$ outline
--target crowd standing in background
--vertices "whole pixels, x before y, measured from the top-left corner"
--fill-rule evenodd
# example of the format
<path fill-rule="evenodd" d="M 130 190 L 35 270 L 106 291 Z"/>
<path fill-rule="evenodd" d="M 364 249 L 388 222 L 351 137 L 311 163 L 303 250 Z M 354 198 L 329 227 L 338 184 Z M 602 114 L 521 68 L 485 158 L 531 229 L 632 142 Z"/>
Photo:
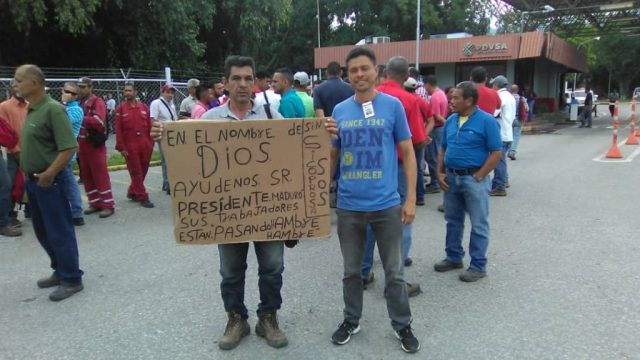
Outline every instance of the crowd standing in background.
<path fill-rule="evenodd" d="M 281 67 L 272 72 L 256 71 L 252 58 L 230 55 L 225 64 L 224 77 L 208 82 L 193 78 L 187 81 L 188 96 L 176 107 L 174 85 L 162 84 L 159 97 L 146 105 L 140 98 L 135 83 L 128 82 L 122 87 L 123 101 L 118 105 L 110 92 L 104 100 L 94 94 L 94 82 L 88 77 L 64 84 L 57 100 L 46 94 L 44 72 L 33 64 L 19 67 L 11 84 L 11 98 L 0 104 L 0 142 L 6 149 L 6 162 L 0 156 L 0 236 L 22 236 L 17 207 L 25 202 L 24 217 L 30 218 L 37 238 L 50 259 L 52 274 L 36 282 L 40 288 L 56 287 L 49 299 L 59 302 L 84 289 L 74 226 L 86 225 L 84 215 L 98 214 L 101 219 L 114 215 L 116 208 L 107 166 L 106 140 L 114 132 L 116 147 L 125 160 L 131 180 L 125 197 L 145 208 L 155 208 L 144 185 L 155 144 L 158 143 L 162 167 L 162 192 L 172 193 L 160 140 L 164 122 L 188 119 L 222 121 L 327 117 L 326 129 L 333 136 L 331 155 L 332 207 L 337 208 L 339 241 L 343 260 L 343 318 L 330 341 L 342 346 L 361 330 L 364 289 L 375 280 L 372 268 L 376 243 L 383 267 L 388 315 L 404 352 L 418 352 L 420 344 L 412 332 L 409 298 L 421 293 L 420 285 L 405 281 L 404 270 L 419 260 L 419 255 L 410 256 L 412 237 L 430 234 L 411 234 L 417 206 L 425 206 L 427 195 L 439 193 L 438 210 L 444 213 L 446 232 L 444 242 L 445 258 L 433 267 L 438 272 L 462 269 L 465 253 L 462 243 L 466 213 L 471 223 L 470 264 L 458 277 L 464 282 L 475 282 L 485 277 L 489 242 L 489 196 L 505 196 L 509 181 L 507 159 L 515 160 L 523 124 L 530 119 L 536 96 L 527 85 L 523 91 L 501 74 L 489 80 L 486 68 L 474 67 L 469 80 L 442 90 L 435 75 L 424 76 L 403 57 L 394 56 L 384 65 L 377 65 L 374 51 L 357 47 L 346 57 L 346 81 L 339 61 L 329 62 L 326 71 L 327 79 L 316 85 L 308 73 Z M 297 241 L 253 242 L 257 257 L 260 295 L 255 332 L 275 349 L 289 344 L 276 316 L 283 302 L 281 295 L 284 266 L 283 246 L 294 247 Z M 218 346 L 226 350 L 236 347 L 250 331 L 244 297 L 244 281 L 249 243 L 219 245 L 221 294 L 228 321 Z M 358 152 L 371 155 L 367 180 L 354 175 L 354 162 L 350 154 Z M 79 163 L 80 177 L 89 206 L 83 211 L 80 189 L 72 171 L 75 160 Z M 363 142 L 353 140 L 362 128 L 379 134 Z M 583 126 L 590 126 L 590 114 L 583 114 Z"/>

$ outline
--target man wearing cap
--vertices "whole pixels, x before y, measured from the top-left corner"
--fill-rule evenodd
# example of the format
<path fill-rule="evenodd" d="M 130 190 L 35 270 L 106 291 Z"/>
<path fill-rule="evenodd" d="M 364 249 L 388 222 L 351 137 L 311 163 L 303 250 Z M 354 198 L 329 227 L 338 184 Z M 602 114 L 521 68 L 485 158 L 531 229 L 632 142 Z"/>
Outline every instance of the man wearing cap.
<path fill-rule="evenodd" d="M 506 196 L 506 186 L 508 177 L 506 157 L 509 151 L 513 137 L 513 124 L 516 112 L 516 104 L 515 99 L 508 89 L 508 81 L 506 77 L 500 75 L 491 80 L 492 85 L 494 90 L 498 92 L 501 102 L 499 113 L 497 117 L 500 126 L 502 142 L 502 154 L 500 161 L 495 169 L 491 192 L 490 196 Z"/>
<path fill-rule="evenodd" d="M 61 173 L 77 149 L 78 145 L 63 106 L 48 96 L 45 91 L 45 77 L 40 68 L 34 65 L 21 65 L 15 73 L 19 93 L 29 102 L 29 110 L 21 135 L 21 145 L 20 164 L 27 178 L 25 186 L 29 198 L 34 232 L 39 242 L 50 258 L 50 265 L 53 270 L 51 275 L 37 281 L 37 287 L 42 288 L 58 287 L 48 296 L 51 301 L 61 301 L 83 290 L 82 278 L 83 272 L 79 267 L 78 247 L 69 204 L 62 191 L 67 180 Z"/>
<path fill-rule="evenodd" d="M 0 117 L 4 118 L 15 132 L 20 136 L 27 113 L 28 103 L 18 92 L 16 80 L 12 78 L 10 91 L 12 95 L 10 99 L 0 103 Z M 8 201 L 8 217 L 9 215 L 8 226 L 17 227 L 21 226 L 20 222 L 17 218 L 17 211 L 15 211 L 15 203 L 11 195 L 11 192 L 15 182 L 16 176 L 19 170 L 20 143 L 11 149 L 7 149 L 6 164 L 9 180 L 9 186 L 7 191 Z M 18 231 L 13 232 L 18 234 Z"/>
<path fill-rule="evenodd" d="M 170 121 L 174 121 L 178 119 L 173 101 L 175 90 L 171 84 L 164 84 L 161 89 L 161 96 L 150 103 L 150 116 L 152 121 L 157 121 L 161 122 Z M 158 141 L 158 145 L 160 152 L 161 160 L 162 176 L 163 180 L 162 189 L 166 194 L 170 194 L 170 189 L 168 181 L 166 165 L 161 145 Z M 195 103 L 190 107 L 190 111 L 194 108 Z M 190 118 L 191 112 L 185 118 Z"/>
<path fill-rule="evenodd" d="M 315 117 L 313 99 L 307 92 L 307 88 L 310 82 L 309 75 L 305 72 L 298 72 L 294 74 L 294 85 L 296 90 L 296 94 L 299 96 L 303 103 L 305 110 L 305 118 L 311 118 Z"/>
<path fill-rule="evenodd" d="M 154 204 L 149 200 L 149 196 L 144 186 L 144 181 L 147 174 L 153 149 L 154 143 L 150 136 L 151 120 L 149 110 L 145 104 L 138 102 L 136 98 L 137 93 L 134 83 L 129 83 L 124 86 L 123 92 L 125 100 L 116 107 L 116 149 L 122 154 L 126 161 L 129 174 L 131 179 L 131 183 L 127 191 L 127 198 L 131 200 L 139 202 L 142 207 L 149 208 L 153 208 Z"/>
<path fill-rule="evenodd" d="M 301 99 L 297 96 L 295 91 L 293 88 L 293 74 L 289 68 L 281 68 L 276 70 L 273 76 L 272 85 L 275 92 L 281 96 L 280 104 L 278 110 L 281 115 L 285 118 L 305 118 L 305 108 Z"/>
<path fill-rule="evenodd" d="M 180 107 L 179 119 L 186 119 L 190 118 L 193 106 L 195 106 L 197 100 L 195 94 L 196 87 L 200 85 L 200 80 L 193 78 L 188 80 L 187 85 L 189 96 L 182 100 Z"/>
<path fill-rule="evenodd" d="M 78 137 L 80 165 L 85 192 L 89 200 L 89 208 L 84 211 L 86 215 L 98 213 L 100 218 L 106 218 L 113 215 L 115 207 L 107 165 L 106 156 L 106 106 L 103 99 L 93 94 L 92 81 L 89 77 L 82 77 L 78 84 L 78 93 L 80 100 L 80 105 L 84 112 L 83 123 Z"/>

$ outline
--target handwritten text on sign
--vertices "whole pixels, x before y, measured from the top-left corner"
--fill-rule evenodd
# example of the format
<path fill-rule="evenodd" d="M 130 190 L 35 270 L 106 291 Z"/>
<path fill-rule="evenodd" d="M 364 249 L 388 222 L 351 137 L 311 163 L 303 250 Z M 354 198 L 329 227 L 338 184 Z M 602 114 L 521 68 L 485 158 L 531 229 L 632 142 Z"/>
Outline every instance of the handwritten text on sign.
<path fill-rule="evenodd" d="M 306 239 L 330 236 L 329 175 L 330 138 L 324 127 L 325 119 L 288 119 L 286 120 L 224 121 L 191 120 L 165 123 L 165 131 L 162 142 L 171 191 L 175 239 L 182 244 L 234 243 L 253 241 Z"/>

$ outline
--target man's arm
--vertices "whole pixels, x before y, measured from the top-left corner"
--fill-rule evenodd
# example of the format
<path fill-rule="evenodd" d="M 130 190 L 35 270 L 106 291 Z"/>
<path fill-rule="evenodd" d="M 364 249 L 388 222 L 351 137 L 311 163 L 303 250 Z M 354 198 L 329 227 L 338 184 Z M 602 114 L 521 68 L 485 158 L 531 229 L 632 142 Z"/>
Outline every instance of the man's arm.
<path fill-rule="evenodd" d="M 324 110 L 321 108 L 317 109 L 315 109 L 316 118 L 317 117 L 325 117 Z"/>
<path fill-rule="evenodd" d="M 493 171 L 498 164 L 501 158 L 501 150 L 495 150 L 490 153 L 483 165 L 473 176 L 477 181 L 481 181 L 492 171 Z"/>
<path fill-rule="evenodd" d="M 446 149 L 447 148 L 441 147 L 438 152 L 437 171 L 437 180 L 439 184 L 443 191 L 445 191 L 445 192 L 449 190 L 449 186 L 447 182 L 446 181 L 446 171 L 444 161 Z"/>
<path fill-rule="evenodd" d="M 38 180 L 38 185 L 42 187 L 47 187 L 51 186 L 54 180 L 57 175 L 69 162 L 76 151 L 78 147 L 75 147 L 59 152 L 52 164 L 43 172 L 38 174 L 33 174 Z"/>
<path fill-rule="evenodd" d="M 402 164 L 405 173 L 406 189 L 406 195 L 402 210 L 402 222 L 406 225 L 412 223 L 415 217 L 416 209 L 416 190 L 417 168 L 414 149 L 411 140 L 407 139 L 399 143 L 398 146 L 402 154 L 403 163 Z"/>

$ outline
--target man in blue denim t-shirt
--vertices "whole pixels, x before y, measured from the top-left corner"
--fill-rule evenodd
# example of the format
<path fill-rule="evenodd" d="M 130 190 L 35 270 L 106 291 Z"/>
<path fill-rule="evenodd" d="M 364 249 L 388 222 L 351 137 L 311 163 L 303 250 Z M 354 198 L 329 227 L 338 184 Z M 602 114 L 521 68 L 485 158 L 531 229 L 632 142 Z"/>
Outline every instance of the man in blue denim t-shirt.
<path fill-rule="evenodd" d="M 501 157 L 502 143 L 499 126 L 494 117 L 477 108 L 478 90 L 472 82 L 461 82 L 454 91 L 451 102 L 455 113 L 448 118 L 445 124 L 441 148 L 438 158 L 438 171 L 437 176 L 441 187 L 445 192 L 444 197 L 445 219 L 447 223 L 446 240 L 446 258 L 434 266 L 435 271 L 442 272 L 463 267 L 464 251 L 462 247 L 465 213 L 469 214 L 472 227 L 469 246 L 471 260 L 469 268 L 460 276 L 460 280 L 467 282 L 474 282 L 486 276 L 486 256 L 489 240 L 489 225 L 488 221 L 490 180 L 487 176 L 497 165 Z"/>
<path fill-rule="evenodd" d="M 403 206 L 397 190 L 398 152 L 402 155 L 408 190 L 416 187 L 416 161 L 405 112 L 399 100 L 393 97 L 376 91 L 376 59 L 372 50 L 360 47 L 350 51 L 346 60 L 350 82 L 355 90 L 355 95 L 338 104 L 333 111 L 333 120 L 327 121 L 327 128 L 335 137 L 332 152 L 332 173 L 335 169 L 339 155 L 341 176 L 339 180 L 337 208 L 339 240 L 344 263 L 343 291 L 344 309 L 344 319 L 332 336 L 332 343 L 339 345 L 347 344 L 353 334 L 359 333 L 363 304 L 363 284 L 361 276 L 361 265 L 365 248 L 367 226 L 371 226 L 376 238 L 385 273 L 385 291 L 389 318 L 404 351 L 412 353 L 419 350 L 420 344 L 412 333 L 411 324 L 412 320 L 407 291 L 403 275 L 402 250 L 402 224 L 410 224 L 415 216 L 415 192 L 409 192 Z"/>

